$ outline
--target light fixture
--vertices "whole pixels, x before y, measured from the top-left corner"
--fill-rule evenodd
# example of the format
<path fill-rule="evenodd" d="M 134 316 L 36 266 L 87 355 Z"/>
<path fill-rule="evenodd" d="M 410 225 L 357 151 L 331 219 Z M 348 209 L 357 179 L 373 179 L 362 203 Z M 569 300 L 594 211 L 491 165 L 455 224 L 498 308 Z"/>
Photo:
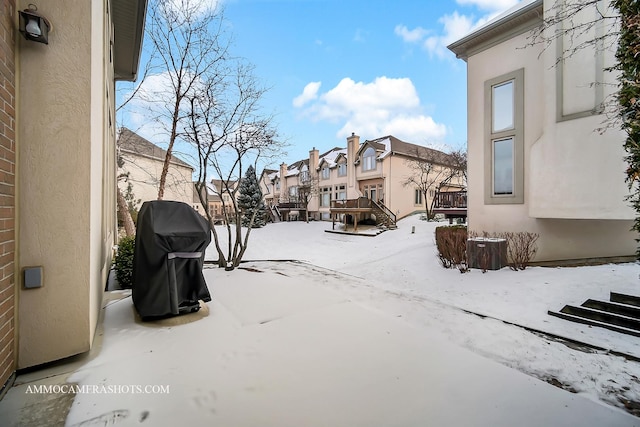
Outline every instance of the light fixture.
<path fill-rule="evenodd" d="M 48 33 L 51 31 L 52 27 L 50 23 L 47 19 L 37 12 L 37 7 L 33 4 L 29 4 L 28 9 L 19 12 L 20 16 L 20 26 L 19 30 L 24 36 L 28 40 L 46 44 L 48 44 Z"/>

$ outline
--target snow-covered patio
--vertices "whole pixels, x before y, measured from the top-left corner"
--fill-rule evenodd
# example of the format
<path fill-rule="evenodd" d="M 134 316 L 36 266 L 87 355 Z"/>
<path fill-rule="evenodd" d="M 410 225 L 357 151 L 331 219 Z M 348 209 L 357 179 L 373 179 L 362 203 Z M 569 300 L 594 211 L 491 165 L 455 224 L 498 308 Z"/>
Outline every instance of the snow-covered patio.
<path fill-rule="evenodd" d="M 640 401 L 640 364 L 625 358 L 560 342 L 501 320 L 640 357 L 640 338 L 564 321 L 547 315 L 547 310 L 593 298 L 607 299 L 610 291 L 638 294 L 639 265 L 631 264 L 570 268 L 531 268 L 517 273 L 507 269 L 485 273 L 475 270 L 465 274 L 441 268 L 435 253 L 433 230 L 439 224 L 424 222 L 416 216 L 401 220 L 398 229 L 371 238 L 325 233 L 332 223 L 279 223 L 253 230 L 244 262 L 239 270 L 205 269 L 205 274 L 213 299 L 201 312 L 153 323 L 138 322 L 127 292 L 112 292 L 104 314 L 102 347 L 92 359 L 73 368 L 66 381 L 86 386 L 169 385 L 169 393 L 77 393 L 67 420 L 67 425 L 137 425 L 142 422 L 152 425 L 299 426 L 373 426 L 626 425 L 640 425 L 640 420 L 623 411 Z M 25 394 L 31 378 L 21 379 L 0 404 L 0 419 L 19 420 L 21 415 L 11 410 L 16 401 L 33 396 Z M 578 392 L 573 394 L 547 382 Z M 210 248 L 207 255 L 213 259 L 215 251 Z"/>

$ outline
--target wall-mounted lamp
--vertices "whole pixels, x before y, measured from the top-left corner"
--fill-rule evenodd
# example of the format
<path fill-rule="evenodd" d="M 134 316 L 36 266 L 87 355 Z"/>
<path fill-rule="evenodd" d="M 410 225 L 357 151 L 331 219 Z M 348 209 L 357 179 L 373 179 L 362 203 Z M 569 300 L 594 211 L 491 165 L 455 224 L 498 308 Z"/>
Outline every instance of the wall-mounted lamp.
<path fill-rule="evenodd" d="M 47 19 L 37 12 L 37 7 L 33 4 L 29 4 L 28 9 L 19 12 L 20 16 L 20 25 L 19 30 L 24 36 L 28 40 L 46 44 L 48 44 L 48 33 L 51 31 L 52 27 L 50 23 Z"/>

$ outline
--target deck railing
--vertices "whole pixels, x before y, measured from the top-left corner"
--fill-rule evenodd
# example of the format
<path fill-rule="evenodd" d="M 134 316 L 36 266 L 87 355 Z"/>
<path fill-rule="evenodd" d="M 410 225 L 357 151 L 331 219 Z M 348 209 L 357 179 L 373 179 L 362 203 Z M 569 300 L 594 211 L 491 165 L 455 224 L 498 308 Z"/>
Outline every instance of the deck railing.
<path fill-rule="evenodd" d="M 434 208 L 439 209 L 467 209 L 467 191 L 457 191 L 455 192 L 436 192 L 435 197 Z"/>
<path fill-rule="evenodd" d="M 330 205 L 331 209 L 352 208 L 372 208 L 371 200 L 365 197 L 361 197 L 357 199 L 341 200 L 331 200 Z"/>

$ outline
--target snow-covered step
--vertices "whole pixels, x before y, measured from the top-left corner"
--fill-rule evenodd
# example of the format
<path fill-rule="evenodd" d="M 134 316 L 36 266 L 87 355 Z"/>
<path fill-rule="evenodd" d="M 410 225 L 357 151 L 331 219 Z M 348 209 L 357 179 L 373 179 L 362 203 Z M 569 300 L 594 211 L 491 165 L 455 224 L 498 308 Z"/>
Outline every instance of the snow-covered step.
<path fill-rule="evenodd" d="M 553 311 L 549 310 L 548 313 L 549 315 L 575 322 L 605 328 L 613 331 L 630 335 L 640 337 L 640 331 L 624 327 L 598 321 L 579 316 L 573 315 L 568 313 L 558 312 Z"/>
<path fill-rule="evenodd" d="M 640 307 L 640 297 L 613 292 L 610 292 L 610 301 L 630 305 Z"/>
<path fill-rule="evenodd" d="M 599 322 L 613 325 L 640 332 L 640 320 L 632 317 L 612 313 L 595 309 L 580 306 L 566 305 L 559 311 L 562 313 L 569 314 L 575 316 L 580 317 Z"/>
<path fill-rule="evenodd" d="M 640 307 L 624 304 L 612 302 L 601 301 L 592 299 L 589 299 L 582 304 L 583 308 L 584 307 L 590 308 L 611 313 L 629 317 L 637 319 L 640 319 Z"/>

